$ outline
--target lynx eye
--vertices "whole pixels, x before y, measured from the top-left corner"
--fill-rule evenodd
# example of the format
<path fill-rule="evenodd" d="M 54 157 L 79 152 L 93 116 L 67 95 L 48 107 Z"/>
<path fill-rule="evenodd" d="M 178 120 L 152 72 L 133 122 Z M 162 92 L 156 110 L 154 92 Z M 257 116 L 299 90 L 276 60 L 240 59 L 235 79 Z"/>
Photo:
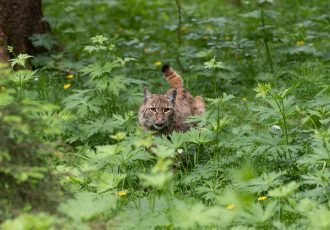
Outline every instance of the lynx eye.
<path fill-rule="evenodd" d="M 166 108 L 162 111 L 165 113 L 167 113 L 171 111 L 171 109 L 170 108 Z"/>
<path fill-rule="evenodd" d="M 154 107 L 152 107 L 148 109 L 150 110 L 150 111 L 154 113 L 156 112 L 156 108 Z"/>

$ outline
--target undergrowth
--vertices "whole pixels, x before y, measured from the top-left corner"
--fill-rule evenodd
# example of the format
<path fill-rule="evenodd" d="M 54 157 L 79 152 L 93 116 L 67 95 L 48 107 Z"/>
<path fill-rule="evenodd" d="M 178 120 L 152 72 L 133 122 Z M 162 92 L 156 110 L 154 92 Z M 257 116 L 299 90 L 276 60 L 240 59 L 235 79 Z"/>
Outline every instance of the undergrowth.
<path fill-rule="evenodd" d="M 171 1 L 66 1 L 57 2 L 44 0 L 44 13 L 53 30 L 52 34 L 31 36 L 31 42 L 50 51 L 34 58 L 26 54 L 15 55 L 15 47 L 8 47 L 13 57 L 9 66 L 1 66 L 0 91 L 0 144 L 0 205 L 1 229 L 255 229 L 330 229 L 330 142 L 329 31 L 330 19 L 328 15 L 329 3 L 325 1 L 242 1 L 241 6 L 231 5 L 230 1 Z M 169 62 L 181 72 L 187 88 L 195 95 L 204 95 L 208 110 L 201 116 L 191 117 L 189 121 L 198 121 L 199 125 L 185 133 L 173 133 L 167 137 L 157 137 L 137 125 L 137 110 L 142 100 L 142 88 L 146 85 L 160 93 L 169 87 L 159 71 L 162 62 Z M 33 71 L 26 67 L 29 61 L 34 65 Z M 61 51 L 55 51 L 58 45 L 63 46 Z"/>

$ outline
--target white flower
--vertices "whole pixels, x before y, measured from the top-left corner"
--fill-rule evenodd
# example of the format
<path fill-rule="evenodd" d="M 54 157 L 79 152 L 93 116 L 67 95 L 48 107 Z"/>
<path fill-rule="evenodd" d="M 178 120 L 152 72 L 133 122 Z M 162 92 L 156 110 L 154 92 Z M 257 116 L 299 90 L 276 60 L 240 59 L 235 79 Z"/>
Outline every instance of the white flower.
<path fill-rule="evenodd" d="M 34 80 L 37 81 L 39 80 L 39 77 L 35 77 Z"/>
<path fill-rule="evenodd" d="M 277 125 L 274 125 L 270 128 L 277 130 L 281 130 L 281 127 Z"/>
<path fill-rule="evenodd" d="M 180 154 L 184 153 L 183 152 L 183 148 L 182 150 L 181 148 L 176 151 Z"/>

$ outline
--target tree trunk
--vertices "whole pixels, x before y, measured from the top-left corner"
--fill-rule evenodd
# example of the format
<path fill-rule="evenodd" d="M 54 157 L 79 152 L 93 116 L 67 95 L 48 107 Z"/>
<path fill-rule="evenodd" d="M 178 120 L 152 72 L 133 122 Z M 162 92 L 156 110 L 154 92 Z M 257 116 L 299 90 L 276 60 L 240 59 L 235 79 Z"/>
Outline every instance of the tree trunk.
<path fill-rule="evenodd" d="M 0 62 L 8 61 L 9 55 L 6 49 L 8 45 L 13 46 L 15 53 L 27 53 L 32 54 L 38 51 L 32 44 L 29 38 L 32 34 L 37 33 L 43 33 L 51 31 L 48 23 L 42 20 L 42 9 L 41 0 L 0 0 Z"/>

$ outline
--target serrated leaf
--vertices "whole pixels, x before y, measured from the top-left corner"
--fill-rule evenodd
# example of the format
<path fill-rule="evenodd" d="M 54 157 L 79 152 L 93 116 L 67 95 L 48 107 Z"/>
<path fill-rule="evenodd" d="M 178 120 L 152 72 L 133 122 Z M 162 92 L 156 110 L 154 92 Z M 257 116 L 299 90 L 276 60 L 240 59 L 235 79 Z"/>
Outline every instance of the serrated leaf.
<path fill-rule="evenodd" d="M 59 211 L 64 214 L 76 221 L 82 221 L 87 220 L 102 213 L 110 210 L 115 208 L 116 206 L 117 197 L 109 193 L 101 194 L 94 193 L 90 192 L 80 192 L 75 195 L 75 198 L 69 200 L 59 206 Z"/>
<path fill-rule="evenodd" d="M 101 44 L 101 45 L 106 41 L 109 39 L 102 35 L 97 35 L 93 37 L 92 36 L 91 40 L 93 44 Z"/>
<path fill-rule="evenodd" d="M 26 54 L 20 54 L 15 58 L 9 60 L 9 61 L 12 67 L 14 67 L 16 65 L 20 65 L 24 67 L 25 67 L 26 60 L 33 57 L 33 56 Z"/>
<path fill-rule="evenodd" d="M 292 194 L 295 190 L 299 188 L 300 185 L 297 182 L 293 181 L 280 187 L 274 189 L 270 191 L 269 192 L 268 194 L 270 197 L 283 198 L 287 197 Z"/>
<path fill-rule="evenodd" d="M 103 67 L 100 62 L 95 62 L 97 63 L 90 64 L 85 67 L 81 70 L 83 74 L 88 74 L 92 76 L 92 78 L 94 78 L 102 76 L 104 73 Z"/>
<path fill-rule="evenodd" d="M 5 106 L 10 104 L 14 101 L 14 97 L 13 97 L 6 93 L 0 93 L 0 106 Z"/>

